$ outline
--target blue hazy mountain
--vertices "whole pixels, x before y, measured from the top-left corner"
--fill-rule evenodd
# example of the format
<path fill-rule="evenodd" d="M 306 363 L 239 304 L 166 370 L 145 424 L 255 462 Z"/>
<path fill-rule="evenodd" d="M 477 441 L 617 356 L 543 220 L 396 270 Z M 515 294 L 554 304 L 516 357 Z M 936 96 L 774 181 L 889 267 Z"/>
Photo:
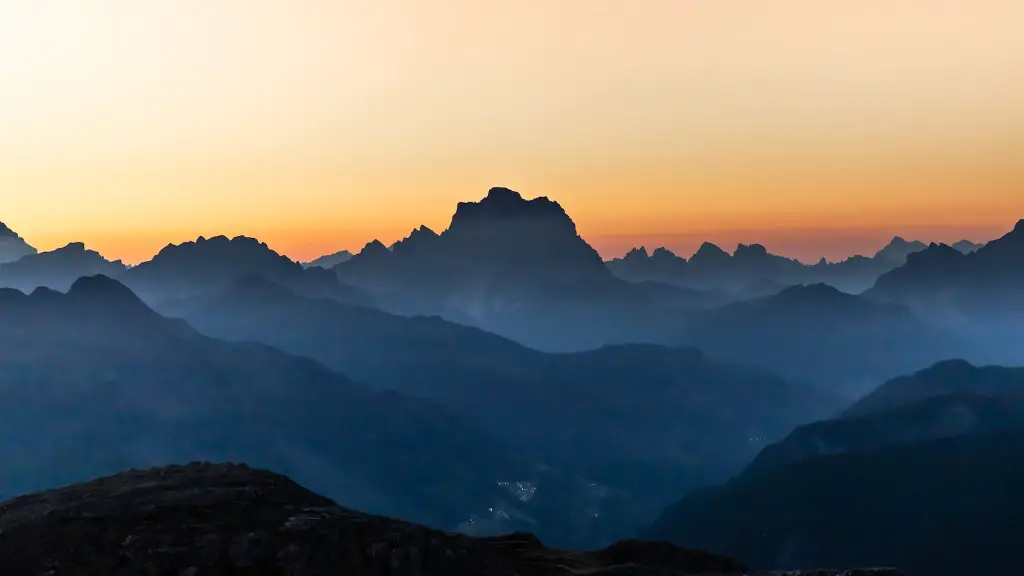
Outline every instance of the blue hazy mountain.
<path fill-rule="evenodd" d="M 446 529 L 482 533 L 527 529 L 565 547 L 609 540 L 637 521 L 627 499 L 590 479 L 559 470 L 432 402 L 396 391 L 372 391 L 310 359 L 290 355 L 263 344 L 219 341 L 200 334 L 185 323 L 160 316 L 117 281 L 97 276 L 78 279 L 66 294 L 42 288 L 29 295 L 13 290 L 0 290 L 0 444 L 5 463 L 0 472 L 0 498 L 135 467 L 199 459 L 244 461 L 285 471 L 344 503 L 372 512 L 389 514 Z"/>
<path fill-rule="evenodd" d="M 681 343 L 696 346 L 715 358 L 760 366 L 791 379 L 809 380 L 838 391 L 858 395 L 887 379 L 948 357 L 968 354 L 974 349 L 972 344 L 931 325 L 900 305 L 875 302 L 864 297 L 845 293 L 825 284 L 790 286 L 773 295 L 735 303 L 694 314 L 682 329 Z"/>
<path fill-rule="evenodd" d="M 341 251 L 321 256 L 309 262 L 306 262 L 302 264 L 305 268 L 314 267 L 318 267 L 328 269 L 332 268 L 340 263 L 345 262 L 352 258 L 353 254 L 347 250 L 341 250 Z"/>
<path fill-rule="evenodd" d="M 782 287 L 798 284 L 825 283 L 851 293 L 858 293 L 870 287 L 880 275 L 904 264 L 908 255 L 926 249 L 927 245 L 919 241 L 908 241 L 897 235 L 890 242 L 871 257 L 853 256 L 837 262 L 829 262 L 823 259 L 815 265 L 806 265 L 796 260 L 773 254 L 760 244 L 739 244 L 732 255 L 713 243 L 704 242 L 689 261 L 665 248 L 658 248 L 649 254 L 644 247 L 635 248 L 622 257 L 605 262 L 614 275 L 632 282 L 657 281 L 704 289 L 724 289 L 734 293 L 736 299 L 744 299 L 749 292 L 748 287 L 756 283 L 771 282 Z M 956 244 L 958 250 L 968 254 L 982 245 L 963 240 Z"/>
<path fill-rule="evenodd" d="M 695 350 L 652 345 L 619 345 L 581 353 L 555 354 L 539 352 L 502 337 L 435 317 L 405 317 L 367 308 L 301 297 L 263 278 L 250 276 L 228 288 L 163 310 L 169 315 L 180 316 L 208 335 L 229 340 L 258 340 L 293 354 L 311 357 L 378 390 L 395 390 L 433 401 L 527 452 L 537 454 L 553 466 L 572 465 L 607 487 L 628 494 L 638 512 L 651 515 L 684 489 L 727 477 L 749 460 L 765 441 L 783 436 L 799 423 L 833 414 L 844 404 L 843 397 L 809 386 L 795 385 L 766 373 L 711 361 Z"/>
<path fill-rule="evenodd" d="M 956 576 L 966 573 L 993 574 L 1011 571 L 1024 560 L 1024 552 L 1011 543 L 1024 527 L 1024 413 L 1024 369 L 973 366 L 963 361 L 948 361 L 888 382 L 849 409 L 843 416 L 799 427 L 782 442 L 766 447 L 742 474 L 719 487 L 691 494 L 667 509 L 646 535 L 730 554 L 754 566 L 783 568 L 799 565 L 886 565 L 898 567 L 911 576 Z"/>
<path fill-rule="evenodd" d="M 86 248 L 82 242 L 75 242 L 52 251 L 26 254 L 16 261 L 5 264 L 0 272 L 0 287 L 14 288 L 27 292 L 39 287 L 45 287 L 56 290 L 65 291 L 80 277 L 101 274 L 115 277 L 125 271 L 126 267 L 121 261 L 109 261 L 97 252 Z"/>

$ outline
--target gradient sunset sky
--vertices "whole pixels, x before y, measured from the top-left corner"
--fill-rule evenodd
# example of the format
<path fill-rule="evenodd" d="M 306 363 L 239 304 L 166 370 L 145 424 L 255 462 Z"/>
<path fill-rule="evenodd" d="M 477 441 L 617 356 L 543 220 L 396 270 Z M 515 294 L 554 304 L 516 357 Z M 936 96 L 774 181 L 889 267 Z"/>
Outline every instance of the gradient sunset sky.
<path fill-rule="evenodd" d="M 925 240 L 991 239 L 1024 217 L 1024 4 L 1015 0 L 49 0 L 0 0 L 0 218 L 41 250 L 80 240 L 111 258 L 144 261 L 165 244 L 223 233 L 253 235 L 298 260 L 361 245 L 375 237 L 391 243 L 421 224 L 444 230 L 458 201 L 477 200 L 496 184 L 561 202 L 583 235 L 608 258 L 636 245 L 666 245 L 688 256 L 704 238 L 731 250 L 737 242 L 761 241 L 771 250 L 809 260 L 877 250 L 894 233 Z"/>

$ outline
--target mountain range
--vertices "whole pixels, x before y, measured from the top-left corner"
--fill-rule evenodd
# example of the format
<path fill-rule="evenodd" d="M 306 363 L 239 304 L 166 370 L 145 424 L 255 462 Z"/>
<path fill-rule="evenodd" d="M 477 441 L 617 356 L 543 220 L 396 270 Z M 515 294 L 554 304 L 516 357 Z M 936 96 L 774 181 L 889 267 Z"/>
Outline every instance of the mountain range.
<path fill-rule="evenodd" d="M 704 242 L 688 261 L 665 248 L 659 247 L 649 254 L 645 247 L 634 248 L 623 257 L 610 260 L 606 264 L 615 275 L 632 282 L 649 281 L 665 282 L 693 288 L 722 289 L 741 295 L 759 284 L 771 283 L 781 287 L 794 284 L 826 283 L 847 292 L 858 293 L 872 286 L 878 276 L 903 265 L 909 255 L 927 249 L 927 245 L 919 241 L 909 241 L 897 236 L 871 257 L 854 256 L 838 262 L 829 262 L 824 259 L 813 265 L 806 265 L 796 260 L 772 254 L 761 244 L 740 244 L 732 254 L 711 243 Z M 983 245 L 961 239 L 953 245 L 954 249 L 965 254 L 972 253 Z"/>
<path fill-rule="evenodd" d="M 756 569 L 818 566 L 895 565 L 911 576 L 947 576 L 1009 569 L 1022 561 L 1011 542 L 1024 516 L 1024 403 L 1021 353 L 1024 223 L 985 245 L 926 245 L 897 238 L 873 256 L 809 265 L 771 254 L 760 244 L 742 245 L 732 254 L 706 243 L 687 261 L 664 249 L 634 251 L 622 259 L 604 263 L 557 202 L 493 187 L 481 201 L 459 203 L 448 227 L 439 233 L 422 226 L 391 246 L 375 240 L 349 259 L 339 253 L 301 265 L 253 238 L 216 236 L 168 246 L 138 267 L 107 260 L 79 242 L 38 254 L 5 226 L 0 237 L 11 259 L 0 267 L 0 337 L 0 498 L 131 469 L 194 460 L 243 461 L 282 472 L 345 506 L 475 536 L 530 531 L 552 546 L 583 550 L 637 535 L 724 554 Z"/>

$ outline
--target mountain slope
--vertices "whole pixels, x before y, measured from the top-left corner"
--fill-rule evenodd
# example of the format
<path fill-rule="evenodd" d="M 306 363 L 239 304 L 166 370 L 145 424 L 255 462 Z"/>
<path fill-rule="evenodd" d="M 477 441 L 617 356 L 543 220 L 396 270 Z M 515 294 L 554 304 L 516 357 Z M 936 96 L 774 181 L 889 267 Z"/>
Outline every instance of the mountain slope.
<path fill-rule="evenodd" d="M 482 531 L 528 527 L 549 538 L 608 538 L 601 523 L 583 521 L 594 507 L 608 514 L 611 523 L 622 519 L 616 494 L 591 498 L 578 494 L 585 481 L 544 469 L 543 463 L 431 403 L 396 392 L 372 393 L 313 361 L 291 356 L 262 344 L 221 342 L 201 335 L 183 322 L 160 317 L 117 281 L 101 276 L 78 279 L 66 295 L 41 288 L 31 295 L 0 289 L 0 451 L 5 457 L 0 473 L 0 496 L 53 486 L 129 467 L 200 458 L 241 459 L 283 470 L 351 505 L 451 529 Z M 531 498 L 521 499 L 511 486 L 532 486 Z M 472 522 L 498 510 L 503 522 Z"/>
<path fill-rule="evenodd" d="M 16 261 L 27 255 L 34 254 L 38 251 L 31 246 L 15 232 L 2 222 L 0 222 L 0 265 Z M 0 282 L 4 278 L 0 275 Z"/>
<path fill-rule="evenodd" d="M 183 317 L 206 334 L 230 340 L 259 340 L 291 353 L 313 358 L 376 388 L 395 390 L 432 400 L 525 451 L 539 455 L 555 469 L 571 466 L 610 491 L 627 494 L 637 515 L 650 517 L 683 490 L 729 476 L 753 456 L 765 440 L 780 438 L 799 423 L 834 414 L 848 400 L 810 387 L 793 385 L 771 375 L 712 362 L 694 350 L 648 345 L 625 345 L 572 354 L 541 353 L 492 334 L 432 317 L 403 317 L 318 299 L 303 298 L 260 278 L 251 279 L 167 313 Z"/>
<path fill-rule="evenodd" d="M 1024 432 L 994 435 L 962 436 L 889 447 L 876 451 L 817 456 L 772 473 L 743 476 L 719 488 L 692 495 L 669 509 L 644 536 L 731 555 L 756 567 L 810 565 L 881 565 L 898 567 L 909 576 L 951 576 L 1013 573 L 1024 561 L 1024 551 L 1016 543 L 1024 527 L 1024 445 Z"/>
<path fill-rule="evenodd" d="M 43 493 L 24 496 L 2 504 L 0 560 L 9 576 L 38 574 L 54 566 L 75 566 L 77 570 L 99 574 L 274 574 L 300 576 L 343 574 L 351 576 L 390 575 L 448 576 L 478 574 L 518 574 L 526 576 L 554 576 L 568 571 L 581 574 L 740 574 L 745 568 L 728 558 L 651 542 L 625 541 L 605 549 L 576 554 L 546 548 L 530 534 L 514 534 L 497 538 L 477 539 L 432 530 L 403 521 L 360 513 L 340 506 L 282 476 L 242 465 L 193 464 L 127 472 Z"/>
<path fill-rule="evenodd" d="M 1024 427 L 1024 369 L 975 368 L 961 361 L 939 363 L 926 370 L 888 382 L 840 417 L 799 427 L 784 440 L 765 448 L 740 476 L 719 487 L 689 495 L 665 511 L 646 535 L 731 554 L 757 566 L 880 564 L 897 566 L 911 575 L 933 576 L 1011 572 L 1024 558 L 1018 549 L 1007 546 L 1024 526 Z M 980 567 L 968 559 L 985 558 Z"/>
<path fill-rule="evenodd" d="M 341 250 L 341 251 L 321 256 L 309 262 L 303 263 L 302 265 L 307 268 L 314 267 L 329 269 L 352 258 L 353 254 L 347 250 Z"/>

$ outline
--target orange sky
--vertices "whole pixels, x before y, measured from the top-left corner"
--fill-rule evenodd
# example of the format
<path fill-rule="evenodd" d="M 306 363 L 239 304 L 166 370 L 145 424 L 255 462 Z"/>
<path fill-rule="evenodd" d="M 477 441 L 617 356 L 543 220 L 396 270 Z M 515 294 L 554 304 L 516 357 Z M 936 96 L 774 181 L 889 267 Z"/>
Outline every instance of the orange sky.
<path fill-rule="evenodd" d="M 361 245 L 374 236 L 391 242 L 421 223 L 443 230 L 458 200 L 478 200 L 490 186 L 500 185 L 560 200 L 589 240 L 610 257 L 635 244 L 668 244 L 686 254 L 705 236 L 724 245 L 760 240 L 774 250 L 806 258 L 873 250 L 895 233 L 927 240 L 989 239 L 1024 217 L 1024 85 L 1024 3 L 1017 0 L 560 0 L 145 0 L 11 0 L 0 6 L 0 218 L 42 250 L 79 239 L 109 256 L 139 262 L 167 243 L 218 233 L 255 235 L 296 259 Z"/>

